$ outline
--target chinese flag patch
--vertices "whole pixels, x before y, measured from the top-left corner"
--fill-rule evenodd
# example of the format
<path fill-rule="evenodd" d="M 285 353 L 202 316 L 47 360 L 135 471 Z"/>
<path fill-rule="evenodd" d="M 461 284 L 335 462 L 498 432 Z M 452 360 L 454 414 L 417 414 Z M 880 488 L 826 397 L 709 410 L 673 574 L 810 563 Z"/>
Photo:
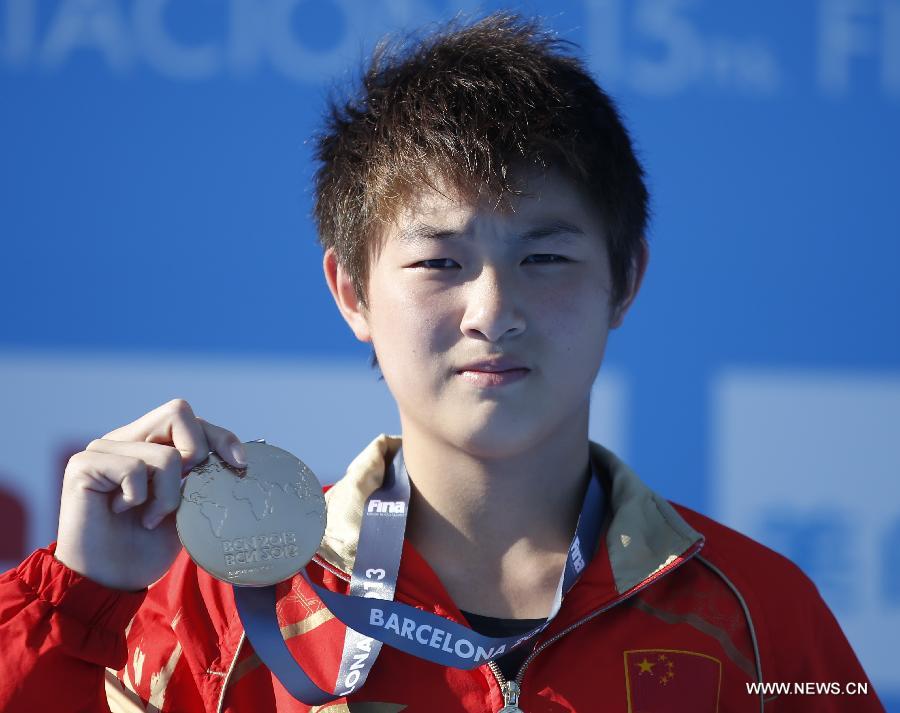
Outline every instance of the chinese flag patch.
<path fill-rule="evenodd" d="M 663 649 L 628 650 L 624 654 L 629 713 L 717 713 L 721 678 L 721 662 L 713 657 L 695 652 Z"/>

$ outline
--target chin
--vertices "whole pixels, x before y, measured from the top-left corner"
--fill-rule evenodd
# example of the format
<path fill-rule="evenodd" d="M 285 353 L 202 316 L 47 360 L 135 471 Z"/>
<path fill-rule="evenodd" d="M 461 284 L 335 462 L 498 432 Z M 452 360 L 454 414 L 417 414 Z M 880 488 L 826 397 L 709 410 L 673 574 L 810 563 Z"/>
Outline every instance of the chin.
<path fill-rule="evenodd" d="M 460 424 L 458 429 L 451 433 L 446 434 L 446 438 L 456 447 L 475 457 L 485 460 L 492 460 L 510 458 L 521 454 L 535 447 L 540 431 L 532 425 L 520 421 L 512 423 L 508 422 L 501 423 L 496 419 L 481 424 L 476 424 L 471 422 Z"/>

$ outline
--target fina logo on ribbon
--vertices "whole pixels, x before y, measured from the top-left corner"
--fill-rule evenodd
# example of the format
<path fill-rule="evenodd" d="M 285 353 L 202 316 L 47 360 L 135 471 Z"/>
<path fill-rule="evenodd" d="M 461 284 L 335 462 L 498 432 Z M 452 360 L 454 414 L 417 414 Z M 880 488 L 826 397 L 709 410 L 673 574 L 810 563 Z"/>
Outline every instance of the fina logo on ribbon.
<path fill-rule="evenodd" d="M 570 553 L 572 564 L 576 573 L 580 573 L 585 566 L 585 561 L 581 550 L 579 537 L 576 535 L 570 547 Z"/>
<path fill-rule="evenodd" d="M 406 513 L 406 503 L 402 501 L 384 501 L 377 499 L 373 499 L 368 502 L 367 511 L 370 514 L 374 514 L 394 516 L 404 516 Z"/>

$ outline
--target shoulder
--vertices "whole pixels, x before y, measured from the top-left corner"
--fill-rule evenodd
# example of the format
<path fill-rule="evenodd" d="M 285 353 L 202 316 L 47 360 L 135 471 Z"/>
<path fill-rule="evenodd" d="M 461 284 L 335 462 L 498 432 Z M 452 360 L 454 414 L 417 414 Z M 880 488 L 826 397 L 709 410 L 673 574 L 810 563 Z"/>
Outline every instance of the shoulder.
<path fill-rule="evenodd" d="M 747 536 L 689 508 L 672 503 L 677 512 L 693 527 L 705 535 L 706 542 L 698 557 L 697 565 L 709 567 L 727 586 L 746 612 L 768 671 L 785 673 L 796 668 L 798 660 L 808 663 L 816 656 L 822 642 L 828 642 L 836 659 L 855 660 L 837 621 L 821 596 L 814 582 L 791 560 Z"/>
<path fill-rule="evenodd" d="M 707 543 L 701 551 L 698 564 L 715 567 L 717 575 L 730 581 L 734 593 L 746 605 L 750 625 L 754 631 L 763 663 L 763 674 L 770 680 L 793 681 L 868 681 L 867 677 L 841 627 L 811 579 L 790 560 L 748 537 L 684 506 L 672 504 L 682 517 L 707 537 Z M 880 710 L 877 700 L 867 699 L 861 710 Z"/>
<path fill-rule="evenodd" d="M 785 586 L 816 591 L 813 583 L 801 569 L 791 560 L 757 541 L 711 518 L 679 504 L 670 502 L 675 509 L 689 525 L 704 535 L 706 541 L 700 555 L 728 576 L 747 584 L 749 588 L 763 595 L 769 590 L 777 590 L 781 595 Z"/>
<path fill-rule="evenodd" d="M 705 544 L 699 554 L 699 562 L 707 566 L 734 588 L 736 596 L 743 600 L 755 617 L 762 617 L 775 628 L 787 622 L 796 627 L 805 621 L 814 626 L 809 617 L 828 610 L 815 584 L 793 561 L 755 540 L 709 517 L 676 503 L 671 503 L 678 513 L 693 527 L 705 536 Z"/>

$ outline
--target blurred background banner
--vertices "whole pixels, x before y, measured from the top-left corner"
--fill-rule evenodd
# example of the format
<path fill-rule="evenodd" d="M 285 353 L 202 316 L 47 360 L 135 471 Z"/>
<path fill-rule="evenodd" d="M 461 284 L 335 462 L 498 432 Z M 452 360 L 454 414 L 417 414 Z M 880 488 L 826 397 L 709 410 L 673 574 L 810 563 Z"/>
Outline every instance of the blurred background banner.
<path fill-rule="evenodd" d="M 198 413 L 250 439 L 262 437 L 295 451 L 326 481 L 339 477 L 348 461 L 379 432 L 396 432 L 400 426 L 390 396 L 336 311 L 322 277 L 311 211 L 311 145 L 326 95 L 345 89 L 380 35 L 503 7 L 540 15 L 552 29 L 576 43 L 599 80 L 618 100 L 648 171 L 654 211 L 649 272 L 625 326 L 613 335 L 594 397 L 592 435 L 622 455 L 654 489 L 746 532 L 793 559 L 818 583 L 891 711 L 900 712 L 900 671 L 892 646 L 900 633 L 900 0 L 822 0 L 725 3 L 708 0 L 607 0 L 506 4 L 416 0 L 0 0 L 0 569 L 53 539 L 64 462 L 89 441 L 175 396 L 187 397 Z"/>

